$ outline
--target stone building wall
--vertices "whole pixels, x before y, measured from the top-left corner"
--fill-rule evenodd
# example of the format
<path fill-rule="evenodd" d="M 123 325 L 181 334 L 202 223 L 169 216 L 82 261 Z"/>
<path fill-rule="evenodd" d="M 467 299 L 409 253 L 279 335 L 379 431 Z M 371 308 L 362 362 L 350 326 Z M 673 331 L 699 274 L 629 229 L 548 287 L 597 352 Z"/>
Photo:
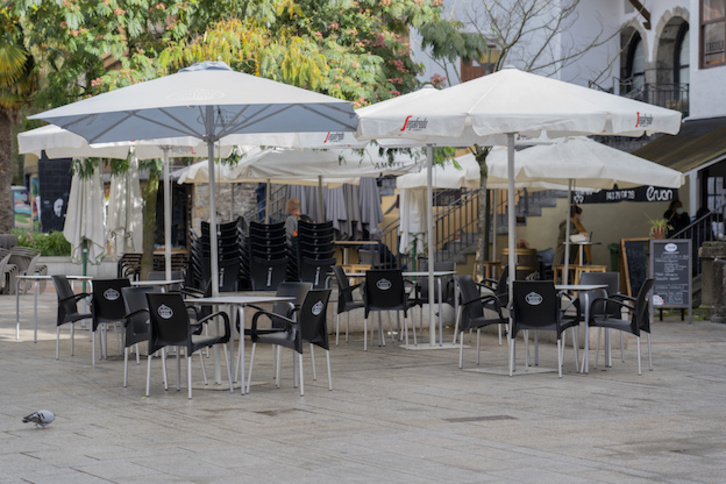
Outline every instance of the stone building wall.
<path fill-rule="evenodd" d="M 217 222 L 222 223 L 231 221 L 242 215 L 247 215 L 255 209 L 257 202 L 254 190 L 258 184 L 252 183 L 246 183 L 234 184 L 225 183 L 216 185 L 216 196 Z M 210 211 L 209 200 L 209 185 L 205 183 L 194 184 L 192 211 L 192 228 L 197 234 L 201 233 L 201 222 L 209 220 Z"/>

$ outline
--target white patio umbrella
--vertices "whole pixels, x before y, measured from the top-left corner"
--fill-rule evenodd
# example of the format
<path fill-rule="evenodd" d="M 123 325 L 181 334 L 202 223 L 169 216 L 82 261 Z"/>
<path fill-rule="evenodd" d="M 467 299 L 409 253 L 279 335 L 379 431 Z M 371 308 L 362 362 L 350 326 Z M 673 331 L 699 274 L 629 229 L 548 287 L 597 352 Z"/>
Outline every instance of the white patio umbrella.
<path fill-rule="evenodd" d="M 84 276 L 86 272 L 86 263 L 99 264 L 106 251 L 105 244 L 105 221 L 103 197 L 103 185 L 100 175 L 100 168 L 97 167 L 89 178 L 82 178 L 75 172 L 72 179 L 63 233 L 71 246 L 71 257 L 75 262 L 83 264 Z"/>
<path fill-rule="evenodd" d="M 456 146 L 469 144 L 473 136 L 481 145 L 502 144 L 502 136 L 507 140 L 509 168 L 508 205 L 514 207 L 514 188 L 513 167 L 515 134 L 537 137 L 542 131 L 551 137 L 583 134 L 636 136 L 660 132 L 675 134 L 680 128 L 681 113 L 511 68 L 506 68 L 501 71 L 424 96 L 404 96 L 359 110 L 359 126 L 357 137 L 362 140 L 380 138 L 405 138 L 427 144 L 430 158 L 434 144 Z M 515 267 L 514 237 L 515 221 L 514 210 L 510 208 L 508 220 L 509 266 Z M 429 245 L 433 246 L 433 234 L 429 231 Z M 432 327 L 431 336 L 433 345 L 434 332 Z M 429 281 L 433 292 L 432 276 Z M 513 288 L 510 280 L 510 297 Z"/>
<path fill-rule="evenodd" d="M 584 191 L 597 191 L 601 189 L 611 189 L 616 184 L 621 188 L 627 188 L 648 185 L 672 188 L 679 188 L 685 181 L 684 175 L 677 171 L 638 157 L 584 137 L 572 137 L 546 145 L 539 145 L 517 152 L 514 162 L 513 173 L 515 188 L 546 189 L 571 189 L 573 185 Z M 508 185 L 508 162 L 506 153 L 502 150 L 493 150 L 486 159 L 488 171 L 487 187 L 506 189 Z M 568 279 L 569 251 L 569 224 L 567 224 L 565 259 L 565 284 Z M 569 219 L 569 204 L 565 220 Z"/>
<path fill-rule="evenodd" d="M 205 143 L 197 138 L 186 136 L 153 140 L 133 140 L 90 144 L 81 136 L 55 125 L 49 125 L 17 134 L 20 154 L 31 153 L 40 158 L 43 150 L 49 158 L 91 157 L 125 159 L 132 153 L 137 160 L 164 158 L 164 164 L 165 264 L 167 280 L 171 278 L 171 191 L 169 179 L 169 156 L 194 157 L 208 155 Z M 140 200 L 140 189 L 138 185 L 138 176 L 134 179 L 128 175 L 123 177 L 112 177 L 111 194 L 109 202 L 111 209 L 109 220 L 109 230 L 116 234 L 121 233 L 125 249 L 128 235 L 132 233 L 134 250 L 138 250 L 141 245 L 142 220 Z M 221 146 L 217 145 L 217 154 L 224 158 L 228 157 L 233 149 L 231 145 Z M 114 240 L 113 250 L 118 250 L 118 241 Z"/>
<path fill-rule="evenodd" d="M 123 253 L 140 251 L 142 246 L 143 225 L 142 208 L 143 204 L 138 175 L 138 160 L 133 156 L 129 164 L 129 170 L 125 173 L 111 176 L 107 216 L 107 237 L 110 241 L 109 256 L 119 256 Z"/>
<path fill-rule="evenodd" d="M 191 136 L 207 143 L 210 172 L 210 184 L 214 184 L 214 171 L 211 167 L 214 157 L 214 144 L 226 136 L 234 134 L 255 134 L 256 144 L 269 144 L 272 137 L 265 134 L 284 133 L 337 131 L 348 132 L 356 130 L 357 122 L 352 103 L 273 81 L 233 71 L 223 62 L 203 62 L 184 69 L 175 74 L 126 87 L 32 116 L 31 119 L 42 119 L 77 133 L 93 143 L 186 136 Z M 219 290 L 217 234 L 214 229 L 210 233 L 210 252 L 212 292 L 216 296 Z M 216 226 L 216 215 L 214 190 L 210 190 L 210 226 Z"/>

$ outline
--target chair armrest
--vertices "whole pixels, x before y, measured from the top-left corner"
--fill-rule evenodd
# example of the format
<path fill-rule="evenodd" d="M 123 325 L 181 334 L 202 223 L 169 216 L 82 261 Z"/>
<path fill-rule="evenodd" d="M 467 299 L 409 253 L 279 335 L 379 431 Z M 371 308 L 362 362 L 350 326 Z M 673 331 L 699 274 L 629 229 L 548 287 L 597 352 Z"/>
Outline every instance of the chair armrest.
<path fill-rule="evenodd" d="M 462 302 L 462 307 L 465 307 L 471 304 L 475 303 L 479 303 L 483 306 L 489 303 L 493 303 L 495 307 L 487 309 L 495 310 L 502 318 L 501 308 L 501 304 L 499 300 L 496 296 L 492 295 L 485 295 L 478 298 L 470 300 L 471 301 Z"/>
<path fill-rule="evenodd" d="M 125 324 L 129 322 L 127 321 L 134 316 L 138 314 L 145 313 L 149 314 L 149 309 L 147 308 L 141 308 L 127 314 L 124 316 Z"/>
<path fill-rule="evenodd" d="M 590 319 L 592 320 L 595 313 L 592 309 L 598 303 L 602 305 L 602 314 L 606 316 L 608 306 L 615 305 L 626 309 L 631 312 L 635 310 L 635 307 L 623 301 L 610 298 L 597 298 L 592 301 L 590 305 L 591 309 L 590 313 Z"/>
<path fill-rule="evenodd" d="M 286 325 L 286 329 L 298 325 L 299 323 L 291 319 L 273 312 L 258 308 L 252 305 L 248 305 L 248 307 L 254 307 L 259 310 L 255 314 L 252 319 L 250 331 L 250 335 L 254 337 L 258 333 L 257 324 L 258 319 L 262 316 L 265 316 L 270 318 L 274 317 L 279 320 L 282 320 Z M 267 330 L 263 331 L 268 333 L 273 331 Z M 280 329 L 274 331 L 284 331 Z"/>
<path fill-rule="evenodd" d="M 91 295 L 92 294 L 88 293 L 83 292 L 85 293 L 80 293 L 64 298 L 60 299 L 59 302 L 63 302 L 71 300 L 77 301 L 87 297 L 90 297 Z"/>

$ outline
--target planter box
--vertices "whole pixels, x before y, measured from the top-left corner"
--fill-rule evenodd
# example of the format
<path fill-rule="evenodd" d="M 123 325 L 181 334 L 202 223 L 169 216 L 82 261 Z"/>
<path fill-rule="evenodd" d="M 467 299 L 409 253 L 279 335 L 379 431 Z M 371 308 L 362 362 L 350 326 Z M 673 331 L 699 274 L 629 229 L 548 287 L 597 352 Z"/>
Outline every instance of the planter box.
<path fill-rule="evenodd" d="M 59 274 L 68 275 L 82 275 L 83 271 L 82 264 L 77 264 L 72 262 L 70 257 L 39 257 L 38 264 L 47 265 L 49 275 Z M 99 265 L 87 264 L 87 275 L 97 278 L 116 278 L 117 274 L 117 266 L 116 262 L 109 260 L 105 260 Z"/>

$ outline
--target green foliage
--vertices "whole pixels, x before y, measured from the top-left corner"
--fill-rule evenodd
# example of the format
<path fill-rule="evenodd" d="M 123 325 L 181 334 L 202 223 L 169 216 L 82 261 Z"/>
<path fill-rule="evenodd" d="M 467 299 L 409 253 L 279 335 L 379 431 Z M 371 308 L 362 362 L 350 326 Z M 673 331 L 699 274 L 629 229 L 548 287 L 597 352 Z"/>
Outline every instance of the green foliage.
<path fill-rule="evenodd" d="M 48 233 L 35 232 L 27 230 L 17 229 L 12 229 L 12 233 L 18 237 L 18 245 L 24 247 L 29 247 L 39 249 L 43 256 L 70 256 L 71 252 L 71 246 L 60 231 L 52 231 Z"/>

